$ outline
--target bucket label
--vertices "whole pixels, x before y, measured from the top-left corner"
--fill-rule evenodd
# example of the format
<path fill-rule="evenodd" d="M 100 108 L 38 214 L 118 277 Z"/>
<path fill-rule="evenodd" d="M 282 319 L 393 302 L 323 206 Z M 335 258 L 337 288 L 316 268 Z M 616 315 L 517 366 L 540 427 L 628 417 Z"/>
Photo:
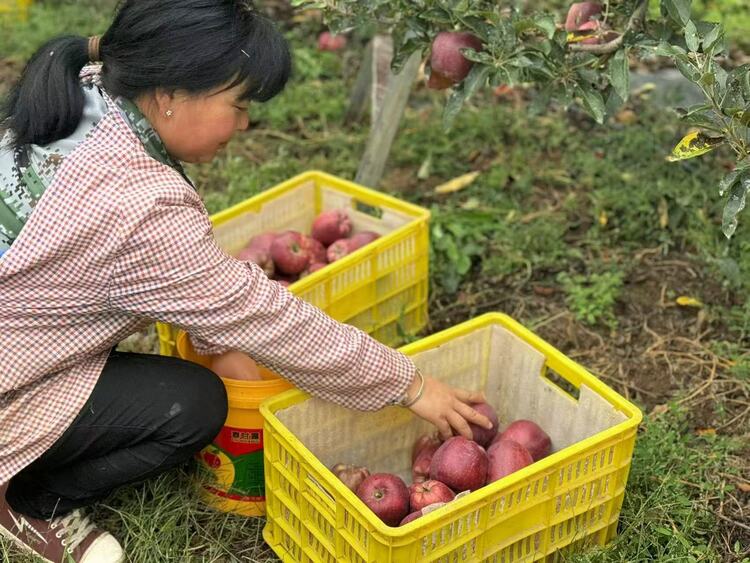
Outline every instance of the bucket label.
<path fill-rule="evenodd" d="M 260 502 L 265 501 L 265 494 L 263 464 L 263 430 L 224 426 L 214 441 L 201 451 L 198 457 L 203 464 L 208 467 L 216 478 L 215 486 L 205 486 L 208 490 L 217 495 L 234 500 Z"/>

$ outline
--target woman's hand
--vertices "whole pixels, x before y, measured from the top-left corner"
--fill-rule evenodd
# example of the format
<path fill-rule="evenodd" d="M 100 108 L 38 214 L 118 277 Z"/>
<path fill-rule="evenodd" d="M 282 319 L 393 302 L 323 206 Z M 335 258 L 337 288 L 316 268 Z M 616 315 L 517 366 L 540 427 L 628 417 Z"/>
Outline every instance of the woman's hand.
<path fill-rule="evenodd" d="M 491 421 L 485 416 L 474 410 L 468 403 L 484 402 L 485 398 L 482 392 L 472 392 L 451 387 L 431 377 L 424 376 L 424 387 L 422 395 L 416 402 L 409 407 L 416 415 L 430 422 L 436 426 L 442 438 L 446 439 L 457 433 L 472 440 L 472 432 L 468 423 L 473 423 L 488 429 L 493 427 Z M 414 381 L 407 392 L 408 397 L 415 396 L 420 383 L 419 377 L 415 377 Z"/>

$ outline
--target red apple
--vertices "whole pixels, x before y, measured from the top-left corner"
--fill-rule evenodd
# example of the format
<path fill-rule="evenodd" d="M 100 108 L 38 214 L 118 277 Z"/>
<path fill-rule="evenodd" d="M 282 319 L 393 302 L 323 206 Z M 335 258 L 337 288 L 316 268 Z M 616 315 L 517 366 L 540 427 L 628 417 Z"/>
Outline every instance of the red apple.
<path fill-rule="evenodd" d="M 506 439 L 494 443 L 488 450 L 489 466 L 487 482 L 493 482 L 499 479 L 533 463 L 533 459 L 530 453 L 522 446 L 516 442 Z"/>
<path fill-rule="evenodd" d="M 602 23 L 597 20 L 591 20 L 581 24 L 577 31 L 582 32 L 591 32 L 591 34 L 596 34 L 599 30 Z M 603 37 L 597 34 L 595 37 L 591 37 L 584 39 L 579 42 L 582 44 L 599 44 L 603 42 Z"/>
<path fill-rule="evenodd" d="M 485 448 L 487 448 L 497 434 L 499 422 L 498 417 L 493 407 L 486 403 L 476 403 L 471 405 L 474 410 L 489 418 L 492 423 L 492 428 L 488 429 L 472 423 L 469 424 L 472 431 L 473 438 L 477 443 Z"/>
<path fill-rule="evenodd" d="M 414 520 L 422 516 L 422 515 L 421 511 L 416 511 L 409 514 L 405 517 L 403 518 L 399 524 L 399 526 L 401 526 L 405 525 Z"/>
<path fill-rule="evenodd" d="M 517 420 L 513 422 L 503 431 L 501 440 L 508 440 L 515 441 L 526 449 L 531 455 L 534 461 L 537 461 L 548 455 L 551 451 L 551 438 L 537 424 L 529 420 Z"/>
<path fill-rule="evenodd" d="M 347 46 L 347 38 L 343 35 L 334 35 L 328 31 L 324 31 L 318 35 L 318 50 L 325 51 L 331 51 L 333 52 L 341 50 Z"/>
<path fill-rule="evenodd" d="M 431 442 L 423 446 L 417 455 L 412 465 L 412 481 L 415 483 L 419 483 L 427 480 L 430 474 L 431 463 L 435 453 L 441 445 L 439 441 L 437 442 Z"/>
<path fill-rule="evenodd" d="M 310 260 L 309 256 L 302 246 L 302 235 L 294 231 L 288 231 L 281 234 L 275 238 L 271 245 L 271 256 L 278 270 L 285 274 L 293 275 L 298 274 L 307 267 Z"/>
<path fill-rule="evenodd" d="M 311 236 L 326 246 L 339 239 L 348 237 L 350 235 L 352 228 L 351 220 L 345 211 L 337 208 L 325 211 L 318 215 L 312 223 L 311 232 Z"/>
<path fill-rule="evenodd" d="M 307 276 L 327 266 L 327 263 L 320 263 L 314 262 L 309 265 L 304 271 L 300 273 L 300 279 Z"/>
<path fill-rule="evenodd" d="M 435 445 L 435 450 L 441 443 L 441 441 L 437 434 L 431 433 L 426 433 L 419 436 L 415 442 L 412 449 L 412 462 L 413 464 L 421 450 L 427 446 Z"/>
<path fill-rule="evenodd" d="M 409 512 L 409 490 L 401 478 L 396 475 L 388 473 L 375 473 L 366 478 L 358 487 L 356 494 L 383 522 L 390 526 L 397 526 Z"/>
<path fill-rule="evenodd" d="M 263 233 L 252 238 L 244 248 L 237 254 L 237 259 L 247 261 L 251 261 L 259 265 L 269 277 L 274 276 L 275 268 L 271 255 L 271 244 L 276 237 L 276 233 Z"/>
<path fill-rule="evenodd" d="M 301 247 L 307 252 L 310 257 L 310 263 L 325 263 L 327 259 L 326 256 L 326 249 L 318 240 L 306 235 L 301 235 L 302 242 Z"/>
<path fill-rule="evenodd" d="M 596 16 L 600 15 L 602 11 L 602 5 L 597 2 L 581 2 L 573 3 L 570 7 L 566 18 L 565 29 L 569 32 L 587 29 L 581 26 L 590 21 Z"/>
<path fill-rule="evenodd" d="M 412 511 L 420 511 L 426 506 L 439 502 L 448 502 L 454 499 L 455 494 L 446 484 L 433 480 L 428 480 L 424 482 L 412 484 L 409 488 L 410 496 L 410 505 Z"/>
<path fill-rule="evenodd" d="M 329 263 L 331 263 L 344 257 L 350 253 L 351 249 L 349 241 L 350 239 L 343 238 L 334 242 L 328 247 L 327 252 L 327 259 Z"/>
<path fill-rule="evenodd" d="M 331 470 L 348 488 L 356 493 L 359 486 L 370 474 L 369 470 L 367 468 L 348 464 L 338 463 L 331 468 Z"/>
<path fill-rule="evenodd" d="M 445 441 L 437 450 L 434 455 L 430 467 L 430 478 L 444 483 L 457 492 L 468 490 L 475 490 L 485 485 L 488 467 L 488 458 L 484 449 L 475 442 L 467 439 L 462 436 L 454 436 Z"/>
<path fill-rule="evenodd" d="M 239 252 L 236 257 L 239 260 L 246 261 L 250 261 L 258 265 L 265 273 L 269 277 L 273 276 L 275 272 L 275 265 L 269 251 L 260 248 L 246 247 Z"/>
<path fill-rule="evenodd" d="M 349 245 L 351 253 L 352 252 L 372 242 L 380 237 L 380 235 L 374 232 L 370 231 L 364 231 L 355 234 L 350 237 L 349 241 Z"/>
<path fill-rule="evenodd" d="M 428 88 L 435 90 L 442 90 L 450 87 L 455 83 L 451 79 L 446 77 L 437 71 L 432 68 L 427 84 Z"/>
<path fill-rule="evenodd" d="M 456 84 L 463 80 L 468 74 L 474 63 L 463 56 L 461 48 L 471 48 L 479 52 L 482 48 L 482 43 L 478 38 L 468 32 L 440 32 L 433 40 L 430 60 L 431 78 L 432 82 L 432 74 L 437 73 L 435 81 L 443 85 L 447 79 Z M 428 86 L 432 87 L 428 81 Z"/>

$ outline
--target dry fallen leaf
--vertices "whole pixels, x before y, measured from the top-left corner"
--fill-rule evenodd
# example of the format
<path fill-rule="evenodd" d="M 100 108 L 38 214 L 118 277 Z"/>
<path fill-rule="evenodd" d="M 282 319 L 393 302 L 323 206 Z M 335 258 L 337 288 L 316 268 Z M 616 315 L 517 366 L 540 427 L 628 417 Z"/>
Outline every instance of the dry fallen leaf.
<path fill-rule="evenodd" d="M 750 492 L 750 483 L 741 482 L 737 485 L 739 490 L 746 493 Z"/>
<path fill-rule="evenodd" d="M 678 296 L 675 301 L 678 305 L 688 307 L 692 307 L 699 308 L 703 307 L 703 303 L 696 298 L 687 296 Z"/>
<path fill-rule="evenodd" d="M 704 429 L 697 429 L 696 431 L 696 435 L 701 436 L 715 436 L 716 434 L 716 429 L 714 428 L 706 428 Z"/>
<path fill-rule="evenodd" d="M 440 194 L 453 193 L 463 189 L 470 185 L 481 173 L 477 171 L 474 171 L 455 178 L 449 181 L 439 185 L 434 188 L 434 192 Z"/>
<path fill-rule="evenodd" d="M 669 224 L 669 208 L 667 200 L 665 198 L 661 198 L 658 204 L 659 224 L 661 229 L 666 229 Z"/>

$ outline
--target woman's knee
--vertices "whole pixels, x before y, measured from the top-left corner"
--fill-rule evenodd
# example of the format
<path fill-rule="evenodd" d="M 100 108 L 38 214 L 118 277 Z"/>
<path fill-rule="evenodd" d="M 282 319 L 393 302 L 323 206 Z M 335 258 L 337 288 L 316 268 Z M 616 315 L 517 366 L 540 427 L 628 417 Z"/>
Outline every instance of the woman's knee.
<path fill-rule="evenodd" d="M 196 364 L 190 364 L 184 371 L 184 392 L 179 400 L 175 400 L 167 414 L 174 423 L 173 428 L 180 433 L 182 441 L 194 444 L 199 447 L 206 445 L 217 435 L 226 421 L 228 406 L 226 389 L 220 378 L 210 370 Z"/>

